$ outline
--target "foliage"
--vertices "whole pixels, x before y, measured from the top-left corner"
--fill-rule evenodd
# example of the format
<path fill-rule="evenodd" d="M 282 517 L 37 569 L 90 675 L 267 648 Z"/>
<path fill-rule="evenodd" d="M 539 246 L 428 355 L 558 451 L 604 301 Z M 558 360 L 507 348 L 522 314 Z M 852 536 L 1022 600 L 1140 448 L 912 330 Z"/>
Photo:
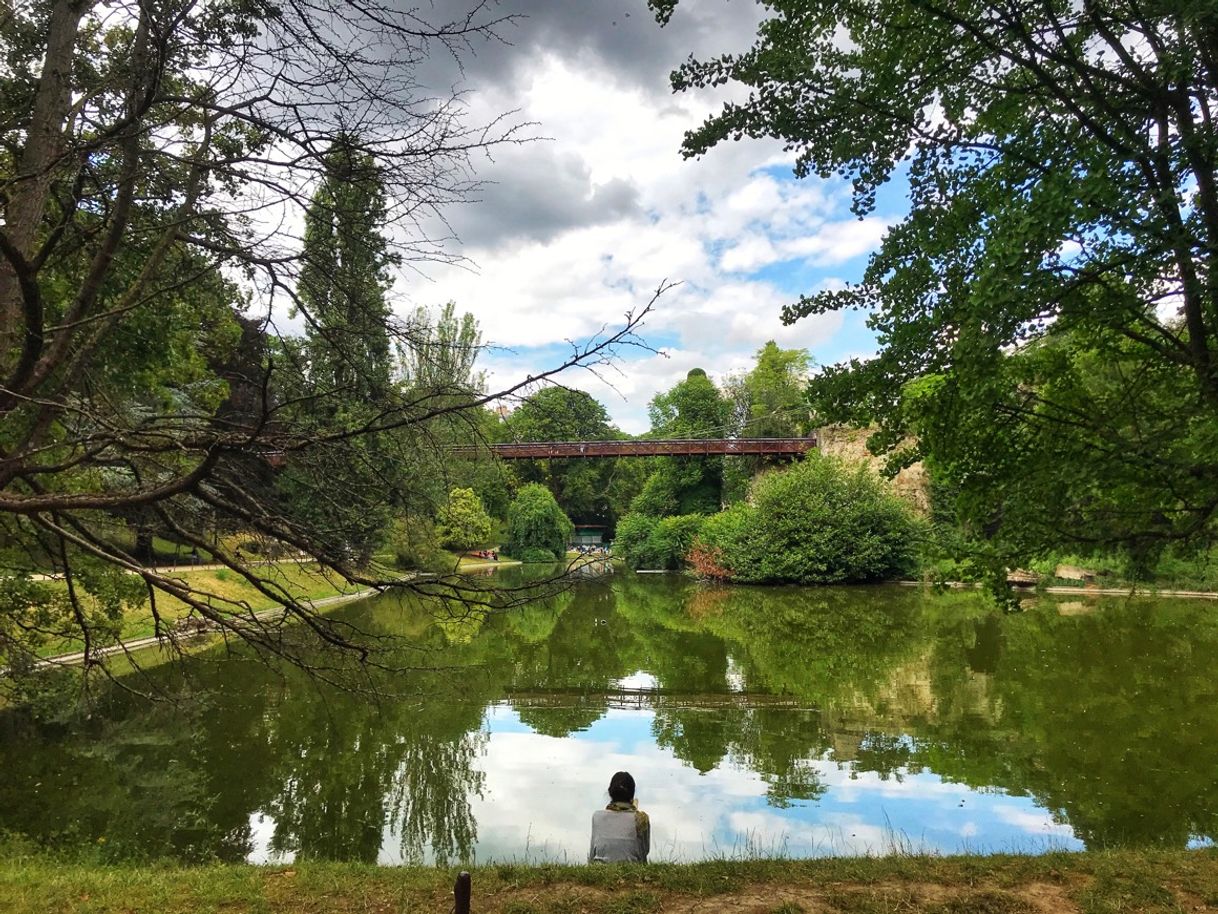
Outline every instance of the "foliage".
<path fill-rule="evenodd" d="M 464 396 L 484 390 L 485 377 L 475 369 L 476 361 L 483 348 L 482 336 L 476 318 L 468 311 L 457 318 L 455 302 L 449 301 L 435 315 L 423 305 L 416 309 L 400 343 L 401 368 L 407 386 L 414 391 L 426 391 L 436 394 Z"/>
<path fill-rule="evenodd" d="M 630 506 L 631 512 L 660 516 L 675 514 L 715 513 L 721 507 L 723 483 L 723 457 L 678 457 L 655 460 L 651 474 Z M 656 395 L 648 405 L 653 437 L 704 438 L 722 437 L 726 433 L 731 407 L 703 369 L 690 369 L 687 378 L 668 391 Z"/>
<path fill-rule="evenodd" d="M 627 491 L 637 474 L 631 473 L 630 461 L 607 458 L 594 459 L 559 459 L 520 461 L 515 469 L 520 481 L 541 483 L 551 491 L 566 514 L 577 522 L 599 524 L 611 527 L 615 524 L 622 500 L 634 493 L 621 491 L 624 483 Z M 525 400 L 506 420 L 502 433 L 506 440 L 522 442 L 539 441 L 603 441 L 621 438 L 621 433 L 611 426 L 604 406 L 586 392 L 556 386 L 542 389 Z"/>
<path fill-rule="evenodd" d="M 507 540 L 503 547 L 505 552 L 523 561 L 526 554 L 530 556 L 529 561 L 544 561 L 563 556 L 574 530 L 574 525 L 563 512 L 548 489 L 538 483 L 531 483 L 524 486 L 518 491 L 509 508 L 507 522 Z M 548 559 L 539 558 L 540 552 L 549 553 Z"/>
<path fill-rule="evenodd" d="M 614 552 L 632 569 L 650 569 L 677 570 L 684 566 L 687 555 L 705 519 L 702 514 L 694 514 L 660 517 L 631 513 L 620 520 L 614 543 Z"/>
<path fill-rule="evenodd" d="M 814 429 L 806 392 L 811 358 L 805 349 L 780 349 L 772 339 L 755 353 L 755 366 L 747 373 L 731 375 L 724 379 L 723 393 L 730 406 L 729 430 L 732 435 L 747 437 L 797 437 L 809 434 Z M 722 501 L 729 506 L 746 498 L 749 481 L 766 466 L 765 457 L 738 457 L 723 461 Z"/>
<path fill-rule="evenodd" d="M 652 434 L 661 437 L 692 438 L 711 438 L 722 437 L 726 430 L 729 406 L 703 369 L 695 368 L 689 371 L 686 378 L 668 391 L 655 395 L 648 406 Z"/>
<path fill-rule="evenodd" d="M 0 590 L 23 589 L 33 575 L 54 571 L 78 582 L 54 608 L 48 629 L 76 626 L 90 646 L 86 674 L 101 669 L 114 627 L 89 613 L 88 562 L 105 561 L 150 592 L 188 602 L 207 621 L 277 657 L 289 649 L 280 626 L 250 618 L 246 605 L 192 590 L 143 563 L 153 534 L 203 551 L 216 533 L 246 532 L 314 557 L 350 581 L 387 586 L 398 576 L 370 561 L 392 512 L 433 508 L 452 484 L 436 471 L 455 430 L 476 426 L 492 392 L 474 392 L 469 321 L 452 331 L 452 308 L 437 321 L 438 348 L 389 318 L 384 296 L 395 264 L 453 259 L 428 230 L 443 205 L 468 197 L 472 157 L 517 135 L 512 117 L 474 124 L 459 86 L 446 93 L 424 89 L 419 70 L 472 52 L 508 20 L 486 3 L 452 15 L 388 3 L 141 3 L 124 6 L 82 0 L 5 4 L 3 65 L 0 72 L 0 477 Z M 311 635 L 348 657 L 370 657 L 358 634 L 294 598 L 245 556 L 217 547 L 211 555 L 269 600 L 283 600 Z M 0 623 L 0 667 L 22 667 L 37 640 L 16 610 Z M 575 348 L 573 363 L 601 360 L 623 336 L 609 331 Z M 394 383 L 387 355 L 393 345 L 416 343 L 410 381 Z M 272 318 L 292 308 L 304 319 L 308 339 L 280 335 Z M 124 522 L 139 531 L 134 550 L 117 545 L 107 532 Z M 303 240 L 284 227 L 304 224 Z M 523 382 L 493 393 L 510 396 Z"/>
<path fill-rule="evenodd" d="M 728 573 L 713 575 L 744 583 L 777 583 L 824 584 L 886 580 L 911 571 L 919 526 L 910 508 L 865 466 L 850 467 L 841 461 L 814 453 L 790 469 L 766 474 L 754 483 L 749 504 L 736 505 L 706 522 L 698 538 L 698 560 Z"/>
<path fill-rule="evenodd" d="M 303 261 L 297 292 L 298 310 L 305 320 L 309 379 L 318 387 L 340 391 L 345 403 L 382 410 L 390 382 L 390 341 L 386 323 L 389 313 L 385 297 L 390 282 L 389 267 L 399 260 L 390 252 L 382 230 L 387 218 L 385 194 L 375 159 L 361 149 L 357 137 L 342 137 L 331 145 L 323 161 L 325 171 L 305 213 Z"/>
<path fill-rule="evenodd" d="M 463 551 L 485 544 L 489 541 L 492 531 L 492 521 L 475 492 L 468 488 L 455 488 L 450 493 L 448 502 L 441 508 L 436 525 L 436 534 L 441 545 Z"/>
<path fill-rule="evenodd" d="M 635 512 L 631 512 L 623 516 L 619 521 L 613 543 L 613 552 L 615 556 L 624 560 L 630 568 L 648 567 L 644 562 L 647 541 L 659 519 L 657 516 Z"/>
<path fill-rule="evenodd" d="M 559 560 L 563 553 L 557 553 L 551 550 L 538 547 L 526 547 L 518 551 L 511 553 L 512 557 L 526 564 L 541 564 L 552 563 Z"/>
<path fill-rule="evenodd" d="M 872 444 L 899 465 L 924 457 L 960 485 L 960 516 L 986 541 L 993 567 L 1058 550 L 1091 553 L 1122 545 L 1148 568 L 1164 542 L 1212 539 L 1218 503 L 1218 165 L 1218 74 L 1213 57 L 1218 10 L 1212 3 L 1144 4 L 1123 0 L 1078 4 L 1055 0 L 1020 0 L 1002 6 L 897 0 L 858 4 L 774 0 L 750 50 L 686 63 L 672 75 L 676 90 L 729 85 L 738 97 L 685 136 L 684 154 L 696 156 L 729 139 L 774 136 L 796 154 L 796 175 L 848 178 L 860 218 L 875 210 L 879 186 L 894 176 L 908 180 L 909 213 L 889 230 L 858 284 L 807 296 L 784 310 L 785 320 L 847 309 L 865 309 L 881 343 L 878 357 L 829 368 L 812 380 L 812 404 L 825 421 L 879 426 Z M 662 20 L 672 13 L 675 0 L 650 0 Z"/>
<path fill-rule="evenodd" d="M 803 349 L 781 350 L 772 339 L 757 351 L 755 367 L 744 377 L 743 386 L 747 399 L 747 414 L 739 434 L 748 437 L 795 437 L 807 435 L 812 429 L 812 418 L 806 394 L 810 361 L 809 353 Z"/>

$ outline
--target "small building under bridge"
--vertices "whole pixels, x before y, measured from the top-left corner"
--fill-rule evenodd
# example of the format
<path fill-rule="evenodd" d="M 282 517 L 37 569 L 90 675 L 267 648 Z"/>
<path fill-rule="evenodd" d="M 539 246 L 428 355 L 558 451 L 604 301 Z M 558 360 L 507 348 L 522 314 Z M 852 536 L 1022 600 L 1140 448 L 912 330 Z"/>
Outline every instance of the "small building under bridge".
<path fill-rule="evenodd" d="M 605 533 L 608 528 L 604 525 L 576 524 L 570 543 L 573 547 L 586 546 L 599 546 L 604 544 Z"/>

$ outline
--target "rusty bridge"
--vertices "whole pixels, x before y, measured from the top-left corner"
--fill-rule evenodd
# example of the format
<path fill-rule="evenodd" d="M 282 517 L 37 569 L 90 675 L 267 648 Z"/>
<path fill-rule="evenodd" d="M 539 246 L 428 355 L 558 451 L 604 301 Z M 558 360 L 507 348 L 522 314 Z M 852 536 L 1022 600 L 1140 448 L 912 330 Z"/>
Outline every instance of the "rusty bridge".
<path fill-rule="evenodd" d="M 621 441 L 566 441 L 493 444 L 482 447 L 466 446 L 451 448 L 454 454 L 472 456 L 480 452 L 487 451 L 502 459 L 512 460 L 529 459 L 676 456 L 799 456 L 817 447 L 816 437 L 795 438 L 656 439 Z"/>

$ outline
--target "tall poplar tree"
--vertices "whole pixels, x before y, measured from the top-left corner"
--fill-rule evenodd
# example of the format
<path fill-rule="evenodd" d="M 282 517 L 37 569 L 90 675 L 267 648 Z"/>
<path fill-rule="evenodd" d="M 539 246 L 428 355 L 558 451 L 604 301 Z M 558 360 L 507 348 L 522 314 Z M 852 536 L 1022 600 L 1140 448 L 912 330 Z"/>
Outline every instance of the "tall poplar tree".
<path fill-rule="evenodd" d="M 390 383 L 390 343 L 387 327 L 389 310 L 384 296 L 390 285 L 389 267 L 399 260 L 389 250 L 382 230 L 387 218 L 385 195 L 374 158 L 361 149 L 357 137 L 342 137 L 335 141 L 325 158 L 325 175 L 305 215 L 304 261 L 298 285 L 298 309 L 306 318 L 311 381 L 317 386 L 336 390 L 346 403 L 380 404 L 388 394 Z"/>

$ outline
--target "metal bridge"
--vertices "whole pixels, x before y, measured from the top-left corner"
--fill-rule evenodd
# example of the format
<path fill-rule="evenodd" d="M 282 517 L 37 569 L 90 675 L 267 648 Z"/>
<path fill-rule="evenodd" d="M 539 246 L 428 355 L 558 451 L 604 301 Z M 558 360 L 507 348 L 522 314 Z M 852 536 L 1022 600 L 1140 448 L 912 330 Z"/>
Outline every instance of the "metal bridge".
<path fill-rule="evenodd" d="M 672 456 L 743 456 L 747 455 L 796 456 L 804 454 L 817 447 L 817 439 L 813 436 L 798 438 L 657 439 L 622 441 L 572 441 L 495 444 L 483 447 L 465 446 L 451 448 L 454 454 L 472 456 L 485 450 L 505 460 L 534 459 Z"/>

